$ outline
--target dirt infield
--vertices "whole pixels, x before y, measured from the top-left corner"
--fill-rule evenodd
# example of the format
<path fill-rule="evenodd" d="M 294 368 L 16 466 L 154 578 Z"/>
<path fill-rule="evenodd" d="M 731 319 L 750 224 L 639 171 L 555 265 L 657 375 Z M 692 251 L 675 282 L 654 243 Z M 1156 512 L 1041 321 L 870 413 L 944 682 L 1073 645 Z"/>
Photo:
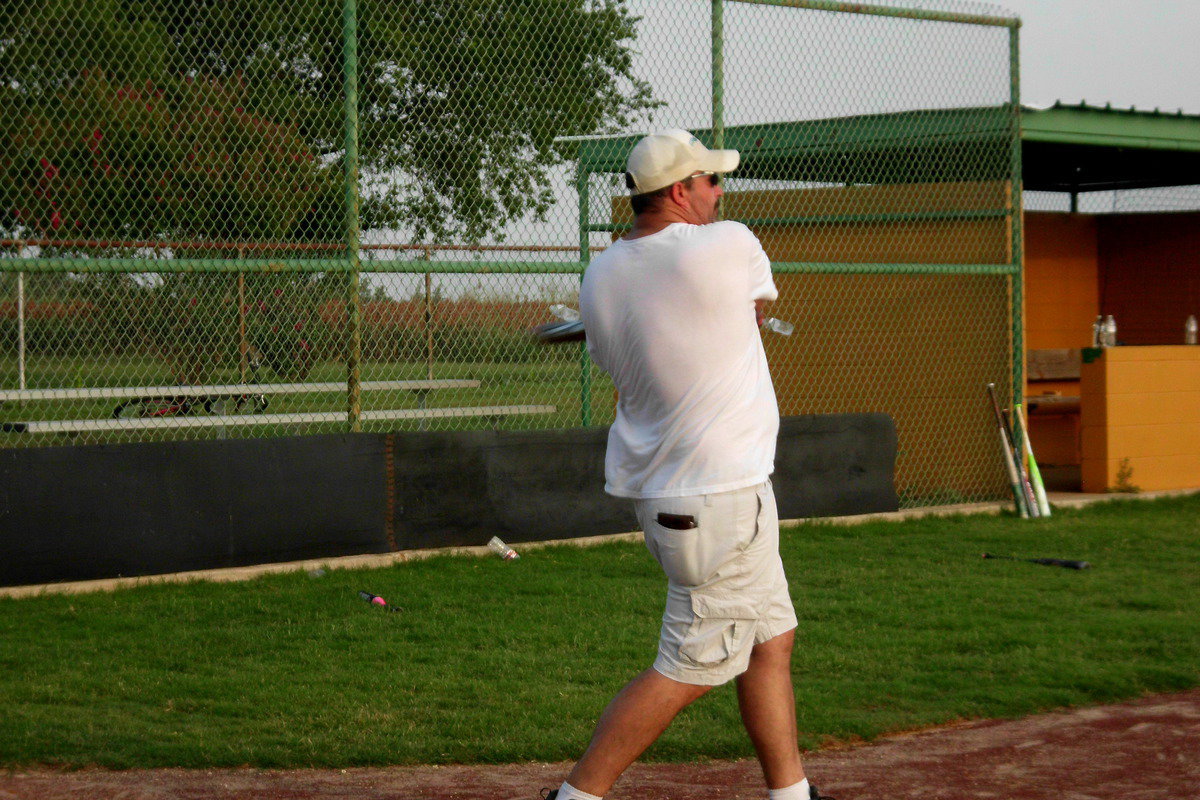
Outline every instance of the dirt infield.
<path fill-rule="evenodd" d="M 1177 694 L 1153 696 L 1121 704 L 1048 714 L 1012 721 L 978 721 L 888 737 L 871 744 L 809 753 L 804 761 L 811 778 L 839 800 L 1129 800 L 1195 800 L 1200 797 L 1200 693 L 1199 689 Z M 557 786 L 569 766 L 564 764 L 524 764 L 495 766 L 414 767 L 276 771 L 247 769 L 213 770 L 54 771 L 32 770 L 0 773 L 0 800 L 410 800 L 534 800 L 542 786 Z M 609 800 L 760 800 L 766 795 L 755 761 L 696 764 L 635 764 L 609 796 Z"/>

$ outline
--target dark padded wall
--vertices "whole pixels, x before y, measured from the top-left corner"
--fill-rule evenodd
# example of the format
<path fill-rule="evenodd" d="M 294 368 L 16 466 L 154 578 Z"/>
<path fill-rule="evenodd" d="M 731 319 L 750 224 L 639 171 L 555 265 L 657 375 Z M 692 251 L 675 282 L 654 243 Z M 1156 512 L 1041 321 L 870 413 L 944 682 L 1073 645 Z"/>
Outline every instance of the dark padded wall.
<path fill-rule="evenodd" d="M 508 542 L 541 541 L 637 530 L 631 502 L 603 494 L 606 428 L 564 430 L 395 434 L 394 527 L 398 549 L 483 544 L 494 534 Z M 846 515 L 896 510 L 899 502 L 892 483 L 897 440 L 893 421 L 885 414 L 789 416 L 781 421 L 773 481 L 781 519 Z"/>
<path fill-rule="evenodd" d="M 602 493 L 606 428 L 561 430 L 397 433 L 0 450 L 0 586 L 138 575 L 408 549 L 484 544 L 494 534 L 509 542 L 562 539 L 636 530 L 631 503 Z M 894 511 L 899 505 L 892 483 L 897 437 L 891 418 L 881 414 L 795 416 L 782 420 L 773 481 L 782 519 Z"/>
<path fill-rule="evenodd" d="M 542 541 L 632 531 L 638 526 L 629 501 L 610 497 L 602 492 L 607 428 L 585 428 L 563 430 L 395 434 L 395 538 L 400 549 L 483 544 L 495 534 L 507 542 Z"/>
<path fill-rule="evenodd" d="M 897 451 L 897 435 L 893 419 L 887 414 L 830 414 L 786 417 L 782 419 L 776 457 L 776 471 L 773 477 L 774 489 L 781 519 L 839 516 L 898 510 L 899 502 L 893 483 L 894 467 Z"/>
<path fill-rule="evenodd" d="M 308 437 L 38 448 L 0 451 L 0 585 L 129 576 L 381 551 L 389 549 L 380 522 L 384 515 L 383 437 L 333 435 Z"/>

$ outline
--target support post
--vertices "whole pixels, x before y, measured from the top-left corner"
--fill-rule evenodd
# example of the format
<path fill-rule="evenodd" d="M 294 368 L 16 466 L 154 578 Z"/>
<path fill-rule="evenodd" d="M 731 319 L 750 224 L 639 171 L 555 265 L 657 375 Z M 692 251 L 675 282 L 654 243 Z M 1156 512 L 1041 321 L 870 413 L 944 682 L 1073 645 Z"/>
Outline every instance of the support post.
<path fill-rule="evenodd" d="M 239 271 L 236 276 L 237 294 L 239 353 L 239 378 L 242 383 L 247 383 L 249 353 L 249 348 L 247 336 L 245 290 L 244 272 Z M 244 249 L 239 247 L 237 252 L 239 261 L 244 258 Z"/>
<path fill-rule="evenodd" d="M 1024 387 L 1023 286 L 1023 187 L 1021 145 L 1021 123 L 1019 56 L 1019 23 L 1009 27 L 1010 60 L 1010 104 L 1013 117 L 1010 150 L 1012 268 L 1012 404 L 1023 403 Z"/>
<path fill-rule="evenodd" d="M 360 250 L 358 122 L 357 0 L 343 0 L 344 116 L 345 186 L 344 199 L 346 218 L 346 257 L 349 262 L 349 271 L 347 277 L 347 323 L 349 340 L 347 344 L 347 419 L 351 433 L 361 431 L 361 389 L 360 380 L 361 341 Z"/>
<path fill-rule="evenodd" d="M 18 323 L 18 364 L 19 390 L 27 389 L 26 382 L 26 341 L 25 320 L 26 316 L 25 307 L 25 288 L 24 279 L 25 273 L 22 271 L 17 273 L 17 301 Z"/>
<path fill-rule="evenodd" d="M 576 185 L 579 208 L 579 235 L 580 283 L 590 259 L 590 234 L 588 227 L 590 212 L 589 172 L 585 169 L 582 156 L 577 164 Z M 581 410 L 580 424 L 584 427 L 591 426 L 591 361 L 587 349 L 586 342 L 581 342 L 579 351 L 580 365 L 580 388 Z"/>
<path fill-rule="evenodd" d="M 424 274 L 424 325 L 426 337 L 427 378 L 432 380 L 434 375 L 433 363 L 434 359 L 434 341 L 432 323 L 433 314 L 432 309 L 432 288 L 431 273 L 427 270 Z M 427 264 L 432 260 L 431 250 L 427 247 L 424 252 L 424 259 Z"/>
<path fill-rule="evenodd" d="M 724 149 L 723 68 L 723 18 L 724 0 L 711 0 L 711 82 L 712 86 L 711 109 L 712 149 Z"/>

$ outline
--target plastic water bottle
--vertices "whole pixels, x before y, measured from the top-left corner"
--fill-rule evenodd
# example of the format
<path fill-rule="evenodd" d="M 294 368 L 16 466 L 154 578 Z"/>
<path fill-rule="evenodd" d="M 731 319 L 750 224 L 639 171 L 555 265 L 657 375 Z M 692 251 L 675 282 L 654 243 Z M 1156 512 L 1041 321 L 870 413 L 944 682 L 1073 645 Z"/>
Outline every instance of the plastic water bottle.
<path fill-rule="evenodd" d="M 549 308 L 550 312 L 559 319 L 569 322 L 579 321 L 581 318 L 579 311 L 563 304 L 552 304 Z"/>
<path fill-rule="evenodd" d="M 492 550 L 504 560 L 509 561 L 519 559 L 518 553 L 497 537 L 494 536 L 489 540 L 488 545 Z"/>
<path fill-rule="evenodd" d="M 794 332 L 794 324 L 772 317 L 763 319 L 762 328 L 780 335 L 789 336 Z"/>
<path fill-rule="evenodd" d="M 1104 339 L 1104 317 L 1098 314 L 1092 326 L 1092 347 L 1097 348 L 1101 347 Z"/>
<path fill-rule="evenodd" d="M 1198 343 L 1198 323 L 1195 315 L 1189 315 L 1185 323 L 1185 344 L 1194 345 Z"/>
<path fill-rule="evenodd" d="M 1103 341 L 1105 347 L 1112 347 L 1117 345 L 1117 325 L 1114 317 L 1110 314 L 1105 318 L 1104 325 Z"/>

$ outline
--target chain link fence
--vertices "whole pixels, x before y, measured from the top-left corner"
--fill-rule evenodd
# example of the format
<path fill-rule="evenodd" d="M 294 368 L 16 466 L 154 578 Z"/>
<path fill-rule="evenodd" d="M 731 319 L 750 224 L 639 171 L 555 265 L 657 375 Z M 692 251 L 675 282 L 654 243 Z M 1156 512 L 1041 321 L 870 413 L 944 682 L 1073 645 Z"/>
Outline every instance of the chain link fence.
<path fill-rule="evenodd" d="M 791 337 L 764 334 L 783 414 L 887 411 L 901 436 L 896 482 L 905 506 L 1002 497 L 1005 487 L 983 388 L 992 381 L 1008 395 L 1020 384 L 1020 192 L 1017 138 L 1016 19 L 997 7 L 961 2 L 843 3 L 826 0 L 322 0 L 197 3 L 180 0 L 15 0 L 0 7 L 0 420 L 0 447 L 378 430 L 562 427 L 609 424 L 616 404 L 612 385 L 577 346 L 541 347 L 526 333 L 558 304 L 573 306 L 586 263 L 629 223 L 621 173 L 630 144 L 646 131 L 684 126 L 711 145 L 739 148 L 744 165 L 725 182 L 724 216 L 750 224 L 772 257 L 781 294 L 771 313 L 797 326 Z"/>

